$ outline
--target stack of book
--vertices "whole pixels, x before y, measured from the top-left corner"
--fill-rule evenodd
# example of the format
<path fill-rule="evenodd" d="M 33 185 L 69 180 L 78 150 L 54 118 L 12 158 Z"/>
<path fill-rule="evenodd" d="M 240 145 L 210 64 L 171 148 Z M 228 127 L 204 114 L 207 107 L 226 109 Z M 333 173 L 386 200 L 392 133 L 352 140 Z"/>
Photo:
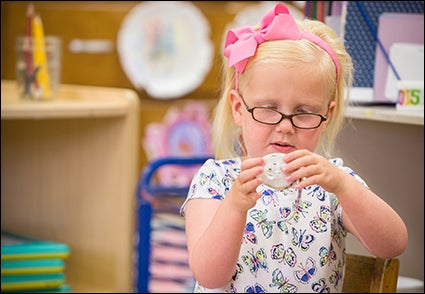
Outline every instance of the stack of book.
<path fill-rule="evenodd" d="M 69 246 L 59 242 L 37 239 L 11 233 L 5 231 L 1 231 L 1 292 L 71 292 L 70 286 L 66 284 L 66 280 L 64 271 L 65 267 L 65 260 L 69 255 Z"/>

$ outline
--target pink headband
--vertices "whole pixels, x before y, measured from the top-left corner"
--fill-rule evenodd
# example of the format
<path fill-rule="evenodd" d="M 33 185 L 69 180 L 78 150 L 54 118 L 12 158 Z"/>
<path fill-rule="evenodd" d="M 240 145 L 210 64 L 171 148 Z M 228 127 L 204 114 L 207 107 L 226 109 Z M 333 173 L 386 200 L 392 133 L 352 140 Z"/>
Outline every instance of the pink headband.
<path fill-rule="evenodd" d="M 238 85 L 238 74 L 244 72 L 247 62 L 255 53 L 258 45 L 266 41 L 275 40 L 295 40 L 306 39 L 317 45 L 327 52 L 332 59 L 336 67 L 336 80 L 338 81 L 340 73 L 339 64 L 335 53 L 329 45 L 324 40 L 312 33 L 300 30 L 297 26 L 288 8 L 283 4 L 279 3 L 274 8 L 267 12 L 261 21 L 260 28 L 257 29 L 247 26 L 229 30 L 226 37 L 224 55 L 229 59 L 229 66 L 234 66 L 236 71 L 235 89 Z"/>

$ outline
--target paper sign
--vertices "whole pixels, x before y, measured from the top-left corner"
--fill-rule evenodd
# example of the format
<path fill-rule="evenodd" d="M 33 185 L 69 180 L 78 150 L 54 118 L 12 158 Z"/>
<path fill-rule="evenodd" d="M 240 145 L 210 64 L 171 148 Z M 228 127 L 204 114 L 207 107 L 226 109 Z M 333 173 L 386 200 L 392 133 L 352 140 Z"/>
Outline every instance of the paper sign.
<path fill-rule="evenodd" d="M 415 44 L 407 43 L 393 43 L 390 48 L 390 58 L 392 61 L 394 66 L 397 70 L 398 74 L 402 80 L 424 80 L 424 45 Z M 392 101 L 397 102 L 398 98 L 397 79 L 392 71 L 388 69 L 386 82 L 385 95 L 388 99 Z"/>

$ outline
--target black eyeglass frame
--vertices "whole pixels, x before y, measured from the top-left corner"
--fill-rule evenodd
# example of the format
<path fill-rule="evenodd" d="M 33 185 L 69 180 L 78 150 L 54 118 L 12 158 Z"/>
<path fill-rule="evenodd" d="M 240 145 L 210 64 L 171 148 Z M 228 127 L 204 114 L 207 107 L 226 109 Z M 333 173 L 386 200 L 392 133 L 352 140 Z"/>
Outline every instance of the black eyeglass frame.
<path fill-rule="evenodd" d="M 283 119 L 288 118 L 291 122 L 292 126 L 299 129 L 315 129 L 319 127 L 322 123 L 328 119 L 327 115 L 328 115 L 330 103 L 328 104 L 328 108 L 326 114 L 324 115 L 317 113 L 311 113 L 309 112 L 305 113 L 285 114 L 275 109 L 267 107 L 262 107 L 258 106 L 250 108 L 247 104 L 242 95 L 242 94 L 238 93 L 241 98 L 247 111 L 251 114 L 252 118 L 256 121 L 267 125 L 278 125 Z M 274 123 L 263 122 L 255 118 L 254 113 L 255 108 L 256 109 L 264 109 L 268 110 L 273 111 L 281 115 L 281 119 Z M 313 127 L 300 127 L 295 124 L 293 120 L 293 117 L 300 116 L 302 115 L 311 115 L 315 116 L 320 117 L 320 121 L 318 122 L 317 126 Z"/>

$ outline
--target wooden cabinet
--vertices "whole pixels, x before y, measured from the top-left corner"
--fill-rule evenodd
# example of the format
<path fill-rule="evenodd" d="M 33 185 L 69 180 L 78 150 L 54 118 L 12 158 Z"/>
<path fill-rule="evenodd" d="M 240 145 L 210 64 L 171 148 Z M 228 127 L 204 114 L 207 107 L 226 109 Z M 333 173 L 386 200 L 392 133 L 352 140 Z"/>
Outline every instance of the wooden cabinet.
<path fill-rule="evenodd" d="M 135 199 L 139 169 L 140 139 L 140 103 L 137 94 L 132 90 L 115 88 L 69 85 L 61 85 L 58 98 L 52 101 L 33 101 L 20 99 L 13 81 L 1 80 L 1 229 L 65 243 L 70 246 L 70 255 L 66 261 L 66 280 L 74 292 L 132 292 L 134 282 L 133 264 L 135 221 L 136 214 Z"/>

